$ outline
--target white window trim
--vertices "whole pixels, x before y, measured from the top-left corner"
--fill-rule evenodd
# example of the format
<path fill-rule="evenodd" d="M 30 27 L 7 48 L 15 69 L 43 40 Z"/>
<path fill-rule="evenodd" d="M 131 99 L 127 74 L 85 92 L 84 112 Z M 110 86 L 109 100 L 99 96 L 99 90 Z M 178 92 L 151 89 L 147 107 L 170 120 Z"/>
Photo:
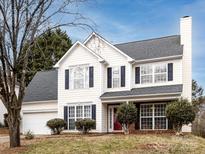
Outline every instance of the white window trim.
<path fill-rule="evenodd" d="M 139 66 L 140 68 L 140 84 L 142 85 L 157 84 L 164 83 L 168 82 L 168 63 L 160 63 L 156 64 L 144 64 Z M 166 73 L 166 81 L 159 82 L 155 82 L 155 75 L 160 74 L 165 74 Z M 144 74 L 142 75 L 141 71 L 143 66 L 144 67 L 148 65 L 151 65 L 152 69 L 152 73 L 146 74 Z M 166 72 L 161 73 L 155 73 L 155 67 L 159 65 L 166 65 Z M 145 76 L 147 75 L 152 75 L 152 82 L 150 83 L 142 83 L 142 76 Z"/>
<path fill-rule="evenodd" d="M 168 118 L 167 120 L 166 116 L 155 116 L 155 107 L 154 109 L 155 105 L 160 104 L 167 104 L 165 103 L 150 103 L 152 104 L 148 103 L 150 104 L 146 103 L 148 104 L 143 103 L 145 104 L 140 104 L 140 130 L 144 131 L 149 130 L 168 130 Z M 155 118 L 166 118 L 166 129 L 157 129 L 153 128 L 155 127 Z M 152 105 L 152 116 L 141 116 L 141 105 Z M 141 119 L 143 118 L 152 118 L 152 129 L 142 129 L 141 126 Z"/>
<path fill-rule="evenodd" d="M 112 69 L 112 88 L 116 89 L 114 88 L 120 88 L 121 86 L 121 66 L 113 66 L 111 67 Z M 114 81 L 113 83 L 114 78 L 113 75 L 114 77 L 113 72 L 113 71 L 115 67 L 119 69 L 119 82 L 118 87 L 114 87 Z"/>
<path fill-rule="evenodd" d="M 90 65 L 88 64 L 83 64 L 81 65 L 73 65 L 68 67 L 69 70 L 72 70 L 78 67 L 83 67 L 84 69 L 83 68 L 84 87 L 82 88 L 74 88 L 74 71 L 70 71 L 69 83 L 70 87 L 69 90 L 80 90 L 92 88 L 94 87 L 89 87 L 89 83 L 90 78 L 89 73 L 89 69 Z M 88 68 L 88 80 L 87 78 L 88 82 L 88 83 L 84 82 L 86 81 L 86 75 L 85 68 Z"/>
<path fill-rule="evenodd" d="M 69 119 L 74 119 L 76 123 L 77 119 L 86 119 L 84 118 L 88 119 L 92 119 L 92 104 L 73 104 L 71 105 L 67 105 L 68 109 L 68 114 L 67 112 L 68 117 L 68 120 L 67 127 L 69 131 L 76 131 L 77 130 L 75 126 L 75 129 L 69 129 Z M 81 117 L 77 117 L 77 106 L 83 106 L 83 114 L 82 112 L 83 116 Z M 90 116 L 89 117 L 85 117 L 84 112 L 84 106 L 90 106 Z M 75 117 L 69 117 L 69 107 L 74 107 L 75 111 Z"/>

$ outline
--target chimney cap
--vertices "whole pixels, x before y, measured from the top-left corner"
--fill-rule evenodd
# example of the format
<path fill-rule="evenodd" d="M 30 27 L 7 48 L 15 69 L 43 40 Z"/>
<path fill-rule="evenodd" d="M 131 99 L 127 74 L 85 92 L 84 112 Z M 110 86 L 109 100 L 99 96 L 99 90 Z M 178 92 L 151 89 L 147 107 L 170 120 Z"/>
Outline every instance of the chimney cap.
<path fill-rule="evenodd" d="M 191 16 L 186 15 L 188 16 L 184 16 L 181 18 L 187 18 Z"/>

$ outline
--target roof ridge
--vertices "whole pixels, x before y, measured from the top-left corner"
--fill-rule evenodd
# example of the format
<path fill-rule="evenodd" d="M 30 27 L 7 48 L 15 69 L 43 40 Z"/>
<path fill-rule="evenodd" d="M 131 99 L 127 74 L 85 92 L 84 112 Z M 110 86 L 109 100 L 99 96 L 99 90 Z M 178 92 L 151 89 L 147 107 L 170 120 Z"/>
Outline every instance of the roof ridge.
<path fill-rule="evenodd" d="M 121 43 L 113 44 L 115 45 L 119 45 L 131 43 L 139 42 L 148 41 L 162 39 L 172 37 L 181 36 L 179 35 L 167 35 L 169 36 L 164 36 L 156 38 L 144 39 L 145 40 L 132 41 Z"/>
<path fill-rule="evenodd" d="M 37 73 L 40 72 L 46 72 L 57 71 L 55 70 L 57 69 L 53 68 L 48 70 L 43 70 L 37 71 Z"/>

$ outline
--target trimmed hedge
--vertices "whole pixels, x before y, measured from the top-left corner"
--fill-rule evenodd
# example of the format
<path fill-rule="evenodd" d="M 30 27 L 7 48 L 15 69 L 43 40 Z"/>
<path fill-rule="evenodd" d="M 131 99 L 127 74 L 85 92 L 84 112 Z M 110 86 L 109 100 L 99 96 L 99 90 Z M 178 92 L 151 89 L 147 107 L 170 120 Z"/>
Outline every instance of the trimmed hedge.
<path fill-rule="evenodd" d="M 66 123 L 63 119 L 57 118 L 53 119 L 52 119 L 47 122 L 47 126 L 52 130 L 53 134 L 60 134 L 62 132 L 66 125 Z"/>
<path fill-rule="evenodd" d="M 77 121 L 76 120 L 75 125 L 77 130 L 82 132 L 83 134 L 87 134 L 91 129 L 95 128 L 96 122 L 95 124 L 95 120 L 89 119 L 82 119 Z"/>

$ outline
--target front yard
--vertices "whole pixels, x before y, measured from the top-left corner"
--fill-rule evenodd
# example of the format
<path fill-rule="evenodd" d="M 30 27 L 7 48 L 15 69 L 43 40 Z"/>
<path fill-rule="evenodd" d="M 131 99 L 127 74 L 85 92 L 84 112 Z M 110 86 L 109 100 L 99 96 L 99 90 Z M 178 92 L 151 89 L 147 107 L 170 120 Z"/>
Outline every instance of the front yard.
<path fill-rule="evenodd" d="M 37 138 L 30 141 L 22 139 L 22 144 L 24 145 L 20 148 L 16 148 L 12 150 L 5 147 L 8 145 L 4 144 L 0 145 L 0 153 L 9 153 L 14 154 L 12 153 L 29 154 L 85 154 L 107 154 L 111 153 L 116 154 L 128 154 L 126 153 L 133 154 L 138 153 L 145 154 L 149 153 L 153 154 L 164 153 L 172 153 L 176 154 L 187 153 L 195 154 L 205 153 L 205 139 L 191 135 L 186 135 L 182 137 L 178 137 L 174 135 L 167 134 L 159 135 L 154 134 L 144 135 L 143 134 L 139 135 L 129 135 L 127 136 L 114 134 L 114 135 L 111 134 L 107 135 L 88 135 L 84 136 L 78 135 L 66 135 L 45 137 Z"/>

